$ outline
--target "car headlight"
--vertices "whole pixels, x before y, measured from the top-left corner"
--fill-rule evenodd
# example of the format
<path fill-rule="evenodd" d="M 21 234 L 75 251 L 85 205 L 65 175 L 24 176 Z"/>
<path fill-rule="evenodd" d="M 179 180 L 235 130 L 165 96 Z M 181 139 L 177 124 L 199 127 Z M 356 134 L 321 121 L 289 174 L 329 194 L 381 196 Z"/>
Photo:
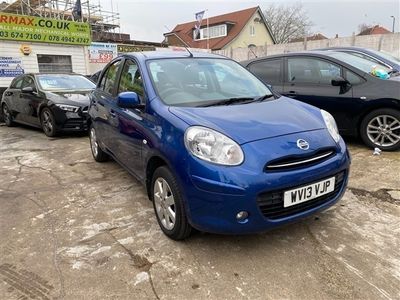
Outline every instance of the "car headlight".
<path fill-rule="evenodd" d="M 70 105 L 62 104 L 55 104 L 56 106 L 65 111 L 72 112 L 76 112 L 74 113 L 78 112 L 80 107 Z"/>
<path fill-rule="evenodd" d="M 340 135 L 336 124 L 335 120 L 331 114 L 324 110 L 321 110 L 321 113 L 327 128 L 330 134 L 336 143 L 338 143 L 340 139 Z"/>
<path fill-rule="evenodd" d="M 241 164 L 244 159 L 244 155 L 240 146 L 230 138 L 218 132 L 211 129 L 199 126 L 193 126 L 186 130 L 184 139 L 185 145 L 188 151 L 195 156 L 203 160 L 217 164 L 233 166 Z"/>

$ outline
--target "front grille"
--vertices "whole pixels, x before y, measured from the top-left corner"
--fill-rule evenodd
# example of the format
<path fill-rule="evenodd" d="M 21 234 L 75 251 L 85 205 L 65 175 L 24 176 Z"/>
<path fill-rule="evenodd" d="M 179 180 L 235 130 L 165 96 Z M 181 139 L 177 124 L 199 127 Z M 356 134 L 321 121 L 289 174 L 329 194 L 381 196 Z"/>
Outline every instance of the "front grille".
<path fill-rule="evenodd" d="M 339 193 L 343 185 L 345 177 L 345 171 L 335 174 L 335 187 L 333 192 L 326 194 L 314 199 L 288 207 L 284 207 L 284 191 L 298 188 L 313 183 L 307 183 L 303 185 L 295 187 L 291 187 L 284 190 L 269 192 L 261 193 L 257 199 L 257 203 L 262 213 L 266 218 L 273 219 L 279 219 L 308 210 L 316 207 L 335 198 Z M 316 181 L 318 182 L 324 180 L 324 179 Z M 327 177 L 329 178 L 333 176 Z"/>
<path fill-rule="evenodd" d="M 304 168 L 321 162 L 329 158 L 335 154 L 334 149 L 330 148 L 328 149 L 324 149 L 316 152 L 310 155 L 304 156 L 290 156 L 271 161 L 265 167 L 265 171 L 279 171 L 290 170 L 301 167 Z"/>
<path fill-rule="evenodd" d="M 69 129 L 82 130 L 86 130 L 87 128 L 87 120 L 82 118 L 78 118 L 74 119 L 67 119 L 63 126 L 64 129 Z"/>

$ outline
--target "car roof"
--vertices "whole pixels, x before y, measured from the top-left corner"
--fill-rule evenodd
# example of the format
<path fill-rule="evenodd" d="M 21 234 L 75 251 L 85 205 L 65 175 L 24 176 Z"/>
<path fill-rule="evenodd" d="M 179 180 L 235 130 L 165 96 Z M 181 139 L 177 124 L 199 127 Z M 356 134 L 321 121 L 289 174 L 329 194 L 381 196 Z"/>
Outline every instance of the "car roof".
<path fill-rule="evenodd" d="M 151 51 L 135 52 L 127 53 L 121 56 L 130 57 L 134 57 L 141 60 L 159 59 L 180 58 L 187 58 L 191 57 L 190 53 L 185 50 L 181 50 L 183 51 Z M 226 57 L 221 55 L 216 54 L 212 54 L 205 52 L 194 52 L 192 51 L 193 58 L 221 58 L 230 59 Z"/>
<path fill-rule="evenodd" d="M 336 50 L 357 50 L 361 52 L 370 52 L 368 48 L 359 47 L 353 46 L 331 46 L 333 47 L 328 47 L 324 48 L 316 49 L 316 51 L 323 50 L 331 50 L 329 49 Z"/>

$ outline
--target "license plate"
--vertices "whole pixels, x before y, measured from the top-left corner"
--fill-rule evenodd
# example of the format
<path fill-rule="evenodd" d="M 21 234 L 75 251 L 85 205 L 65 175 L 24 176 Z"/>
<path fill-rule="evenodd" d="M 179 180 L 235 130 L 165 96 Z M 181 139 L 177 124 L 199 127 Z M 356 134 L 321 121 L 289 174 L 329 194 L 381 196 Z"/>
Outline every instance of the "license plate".
<path fill-rule="evenodd" d="M 334 191 L 335 181 L 335 177 L 333 177 L 313 184 L 290 190 L 284 192 L 284 207 L 287 207 L 299 204 L 316 198 Z"/>

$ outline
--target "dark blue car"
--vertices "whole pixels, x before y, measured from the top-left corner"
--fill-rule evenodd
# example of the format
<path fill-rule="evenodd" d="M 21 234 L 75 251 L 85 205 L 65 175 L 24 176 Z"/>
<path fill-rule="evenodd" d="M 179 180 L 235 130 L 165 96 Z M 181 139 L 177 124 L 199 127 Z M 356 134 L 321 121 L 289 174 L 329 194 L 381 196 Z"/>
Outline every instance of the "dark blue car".
<path fill-rule="evenodd" d="M 152 200 L 158 222 L 162 230 L 168 237 L 178 240 L 189 236 L 193 228 L 203 231 L 228 234 L 253 233 L 263 231 L 295 221 L 327 208 L 337 202 L 344 193 L 348 178 L 350 158 L 345 144 L 339 134 L 334 119 L 329 113 L 309 105 L 275 94 L 257 78 L 236 62 L 220 56 L 205 54 L 143 52 L 117 58 L 110 62 L 102 72 L 95 91 L 91 95 L 90 115 L 91 119 L 90 140 L 92 153 L 95 160 L 100 162 L 112 157 L 146 186 L 148 196 Z"/>

